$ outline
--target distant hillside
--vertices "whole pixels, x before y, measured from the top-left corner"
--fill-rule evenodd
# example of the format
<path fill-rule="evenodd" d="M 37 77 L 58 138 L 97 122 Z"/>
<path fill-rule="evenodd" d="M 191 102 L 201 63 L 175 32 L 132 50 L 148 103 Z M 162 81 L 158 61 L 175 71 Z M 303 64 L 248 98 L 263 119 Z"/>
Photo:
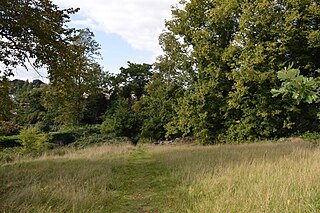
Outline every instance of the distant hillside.
<path fill-rule="evenodd" d="M 13 79 L 15 80 L 10 81 L 10 92 L 9 90 L 10 95 L 14 96 L 14 97 L 18 95 L 21 90 L 26 90 L 34 88 L 38 88 L 39 87 L 43 84 L 45 84 L 44 82 L 38 79 L 36 79 L 31 82 L 30 83 L 27 79 L 26 81 L 18 79 Z"/>

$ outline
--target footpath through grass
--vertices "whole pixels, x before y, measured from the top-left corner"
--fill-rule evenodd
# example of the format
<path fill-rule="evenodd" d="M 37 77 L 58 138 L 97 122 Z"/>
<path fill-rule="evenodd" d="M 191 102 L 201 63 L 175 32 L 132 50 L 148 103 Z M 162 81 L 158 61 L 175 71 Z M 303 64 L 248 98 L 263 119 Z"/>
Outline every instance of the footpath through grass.
<path fill-rule="evenodd" d="M 0 166 L 0 212 L 320 212 L 320 149 L 311 147 L 309 143 L 297 141 L 275 144 L 269 143 L 244 145 L 198 146 L 189 146 L 185 145 L 171 146 L 116 147 L 106 146 L 86 149 L 59 156 L 47 156 L 37 159 L 17 162 Z"/>
<path fill-rule="evenodd" d="M 119 155 L 88 159 L 67 158 L 38 160 L 5 165 L 0 168 L 0 212 L 170 212 L 170 207 L 177 197 L 171 196 L 167 196 L 174 191 L 174 189 L 177 184 L 177 180 L 167 175 L 166 169 L 163 164 L 157 162 L 153 155 L 145 148 L 140 147 L 130 149 L 126 154 Z"/>

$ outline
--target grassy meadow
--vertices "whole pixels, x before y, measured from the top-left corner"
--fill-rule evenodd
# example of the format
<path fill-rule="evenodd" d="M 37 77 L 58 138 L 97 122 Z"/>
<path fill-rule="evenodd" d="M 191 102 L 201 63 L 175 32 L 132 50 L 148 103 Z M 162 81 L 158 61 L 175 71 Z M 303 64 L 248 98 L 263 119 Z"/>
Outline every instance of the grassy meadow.
<path fill-rule="evenodd" d="M 0 166 L 0 212 L 320 212 L 320 149 L 298 139 L 280 143 L 261 143 L 241 145 L 198 146 L 194 145 L 144 145 L 136 147 L 128 145 L 104 145 L 77 150 L 67 149 L 47 153 L 38 158 L 20 158 Z"/>

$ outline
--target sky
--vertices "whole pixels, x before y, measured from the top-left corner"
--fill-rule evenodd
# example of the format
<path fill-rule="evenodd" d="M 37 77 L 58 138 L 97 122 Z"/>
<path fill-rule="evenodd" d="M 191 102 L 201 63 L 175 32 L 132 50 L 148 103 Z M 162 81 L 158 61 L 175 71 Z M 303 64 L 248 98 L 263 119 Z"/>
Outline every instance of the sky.
<path fill-rule="evenodd" d="M 165 28 L 165 20 L 171 19 L 171 7 L 178 4 L 180 0 L 52 0 L 61 8 L 80 8 L 79 12 L 71 17 L 70 27 L 80 28 L 89 28 L 95 35 L 95 39 L 101 46 L 101 52 L 103 60 L 99 61 L 106 71 L 113 73 L 118 73 L 120 67 L 126 67 L 128 61 L 135 63 L 154 63 L 157 56 L 161 55 L 162 51 L 158 43 L 158 37 Z M 30 69 L 27 73 L 22 69 L 17 68 L 15 78 L 33 80 L 41 77 L 35 72 Z M 45 76 L 45 71 L 40 69 L 41 74 Z"/>

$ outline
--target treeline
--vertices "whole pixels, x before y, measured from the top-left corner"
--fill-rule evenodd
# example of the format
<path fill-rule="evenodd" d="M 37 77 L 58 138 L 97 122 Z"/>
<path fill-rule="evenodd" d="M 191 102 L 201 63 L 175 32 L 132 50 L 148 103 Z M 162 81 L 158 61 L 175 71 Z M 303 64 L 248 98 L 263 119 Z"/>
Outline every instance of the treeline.
<path fill-rule="evenodd" d="M 142 121 L 135 113 L 132 106 L 143 99 L 146 86 L 153 74 L 152 66 L 148 64 L 136 64 L 128 62 L 128 68 L 121 68 L 120 74 L 111 74 L 104 72 L 100 69 L 98 71 L 87 73 L 92 76 L 87 79 L 83 78 L 76 84 L 72 84 L 73 88 L 61 88 L 50 83 L 46 84 L 39 80 L 34 80 L 33 82 L 18 80 L 5 80 L 1 81 L 2 88 L 6 89 L 8 100 L 11 107 L 4 115 L 1 120 L 0 135 L 6 136 L 18 134 L 20 129 L 24 127 L 34 127 L 40 132 L 54 132 L 64 128 L 77 127 L 88 125 L 98 125 L 104 122 L 104 127 L 103 131 L 118 136 L 126 136 L 135 143 L 140 130 L 140 125 Z M 107 128 L 115 128 L 114 132 L 108 132 Z M 106 124 L 110 120 L 115 121 L 113 124 Z M 65 87 L 70 86 L 65 84 Z"/>
<path fill-rule="evenodd" d="M 7 76 L 13 72 L 8 68 L 1 82 L 0 95 L 2 103 L 0 115 L 0 120 L 13 121 L 19 125 L 35 125 L 42 131 L 50 131 L 66 126 L 79 126 L 87 124 L 101 124 L 101 132 L 108 135 L 129 137 L 134 144 L 143 139 L 159 140 L 190 136 L 202 143 L 235 143 L 276 138 L 319 131 L 318 115 L 320 54 L 320 6 L 318 1 L 310 0 L 257 0 L 253 1 L 231 0 L 192 0 L 181 2 L 181 6 L 172 9 L 172 19 L 166 22 L 166 29 L 159 38 L 164 53 L 153 65 L 129 63 L 127 68 L 121 68 L 119 74 L 112 75 L 103 71 L 95 59 L 99 56 L 99 46 L 94 40 L 93 34 L 88 30 L 78 30 L 70 32 L 66 29 L 58 31 L 62 34 L 61 44 L 55 52 L 56 44 L 49 48 L 47 55 L 36 51 L 22 48 L 21 52 L 39 59 L 34 66 L 43 64 L 48 67 L 50 83 L 29 89 L 25 85 L 19 93 L 9 86 Z M 6 52 L 7 56 L 1 61 L 11 67 L 16 65 L 11 61 L 13 52 Z M 49 7 L 54 12 L 60 10 L 51 4 L 43 5 L 39 3 L 38 7 Z M 49 20 L 64 23 L 69 20 L 69 16 L 65 14 L 61 20 Z M 66 10 L 59 13 L 67 14 L 76 12 L 76 10 Z M 15 91 L 15 99 L 9 96 L 10 89 Z M 46 49 L 49 45 L 39 42 L 39 47 Z M 8 25 L 7 32 L 14 30 Z M 20 41 L 27 43 L 33 42 L 33 36 L 30 41 Z M 31 12 L 41 14 L 40 10 Z M 52 27 L 50 22 L 44 26 Z M 8 35 L 21 38 L 15 34 Z M 20 55 L 15 55 L 19 60 Z"/>
<path fill-rule="evenodd" d="M 159 38 L 165 53 L 158 61 L 162 67 L 161 71 L 173 82 L 179 82 L 184 85 L 183 96 L 178 99 L 174 107 L 174 117 L 166 126 L 168 136 L 181 133 L 185 136 L 192 135 L 204 143 L 217 142 L 240 142 L 246 140 L 254 140 L 284 137 L 295 134 L 301 134 L 307 131 L 319 131 L 318 106 L 317 102 L 309 103 L 295 101 L 300 95 L 276 97 L 270 92 L 273 88 L 277 89 L 282 85 L 276 73 L 290 66 L 294 69 L 299 69 L 301 75 L 307 78 L 318 78 L 319 74 L 316 70 L 320 69 L 320 6 L 318 1 L 310 0 L 257 0 L 253 1 L 231 0 L 194 0 L 190 1 L 182 1 L 183 7 L 172 9 L 173 19 L 166 22 L 167 30 Z M 295 94 L 301 94 L 308 88 L 295 84 Z"/>

